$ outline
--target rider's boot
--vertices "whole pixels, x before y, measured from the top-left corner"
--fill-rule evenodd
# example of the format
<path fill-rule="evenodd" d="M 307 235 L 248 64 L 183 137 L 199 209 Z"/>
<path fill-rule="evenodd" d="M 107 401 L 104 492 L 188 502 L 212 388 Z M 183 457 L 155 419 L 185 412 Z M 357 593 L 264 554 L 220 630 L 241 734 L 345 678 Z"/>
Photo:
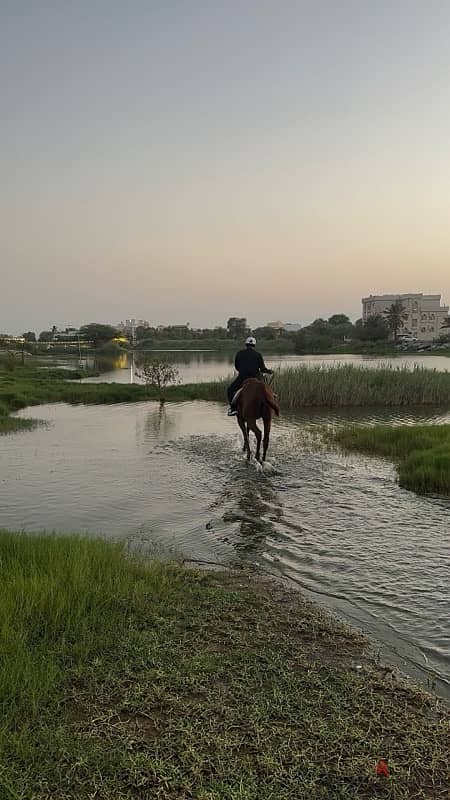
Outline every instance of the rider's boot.
<path fill-rule="evenodd" d="M 230 405 L 230 407 L 228 411 L 228 416 L 234 416 L 238 413 L 236 408 L 235 407 Z"/>

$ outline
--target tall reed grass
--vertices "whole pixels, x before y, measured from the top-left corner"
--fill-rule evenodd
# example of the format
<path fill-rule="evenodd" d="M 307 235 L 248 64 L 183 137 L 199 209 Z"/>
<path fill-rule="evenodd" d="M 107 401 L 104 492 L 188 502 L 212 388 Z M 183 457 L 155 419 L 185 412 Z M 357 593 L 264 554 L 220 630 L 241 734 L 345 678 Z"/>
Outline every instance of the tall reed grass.
<path fill-rule="evenodd" d="M 276 370 L 272 386 L 278 397 L 282 410 L 292 410 L 303 407 L 348 407 L 383 406 L 387 407 L 404 406 L 442 405 L 446 407 L 450 406 L 450 373 L 419 367 L 411 369 L 404 367 L 386 366 L 378 368 L 368 368 L 361 366 L 337 364 L 333 366 L 323 365 L 303 365 Z M 226 389 L 232 378 L 209 383 L 193 384 L 179 387 L 190 399 L 223 400 L 226 396 Z M 169 391 L 168 398 L 173 396 Z"/>
<path fill-rule="evenodd" d="M 336 364 L 332 366 L 324 365 L 303 365 L 276 370 L 272 387 L 278 396 L 282 410 L 291 410 L 302 407 L 412 406 L 435 405 L 450 406 L 450 372 L 440 372 L 433 369 L 386 366 L 378 368 L 368 368 L 361 366 Z M 231 378 L 209 383 L 188 385 L 179 388 L 194 398 L 213 400 L 223 400 L 226 395 L 226 388 Z"/>
<path fill-rule="evenodd" d="M 450 405 L 450 372 L 439 372 L 435 370 L 418 367 L 413 368 L 385 366 L 378 368 L 368 368 L 361 366 L 339 364 L 334 366 L 299 366 L 277 370 L 274 380 L 274 388 L 278 395 L 282 409 L 292 409 L 304 406 L 342 407 L 357 406 L 393 406 Z"/>

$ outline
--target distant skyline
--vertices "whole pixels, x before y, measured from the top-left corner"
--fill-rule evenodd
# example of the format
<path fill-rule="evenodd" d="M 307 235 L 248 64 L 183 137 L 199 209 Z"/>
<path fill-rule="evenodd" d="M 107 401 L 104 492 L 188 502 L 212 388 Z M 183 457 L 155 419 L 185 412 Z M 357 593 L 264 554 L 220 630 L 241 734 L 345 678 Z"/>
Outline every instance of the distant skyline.
<path fill-rule="evenodd" d="M 441 293 L 446 304 L 450 301 L 450 112 L 448 78 L 450 71 L 450 5 L 449 1 L 388 0 L 288 0 L 160 0 L 77 0 L 1 0 L 0 5 L 0 94 L 3 100 L 0 139 L 0 333 L 47 329 L 49 325 L 119 320 L 131 316 L 202 327 L 226 323 L 228 316 L 246 316 L 254 326 L 276 319 L 305 324 L 316 318 L 342 312 L 355 319 L 361 315 L 361 298 L 369 294 L 418 292 Z"/>

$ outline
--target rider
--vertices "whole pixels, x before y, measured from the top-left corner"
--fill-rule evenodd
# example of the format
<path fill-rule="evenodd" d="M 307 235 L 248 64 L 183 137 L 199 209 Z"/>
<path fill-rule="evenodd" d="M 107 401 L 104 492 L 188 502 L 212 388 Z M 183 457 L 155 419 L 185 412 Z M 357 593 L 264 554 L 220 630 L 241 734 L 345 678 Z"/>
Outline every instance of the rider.
<path fill-rule="evenodd" d="M 249 378 L 259 378 L 262 373 L 272 374 L 274 371 L 266 367 L 263 357 L 256 349 L 256 339 L 250 335 L 245 342 L 245 349 L 240 350 L 236 355 L 235 360 L 235 368 L 238 373 L 238 375 L 227 390 L 228 399 L 230 404 L 228 415 L 232 416 L 237 414 L 237 410 L 232 404 L 232 399 L 245 380 Z"/>

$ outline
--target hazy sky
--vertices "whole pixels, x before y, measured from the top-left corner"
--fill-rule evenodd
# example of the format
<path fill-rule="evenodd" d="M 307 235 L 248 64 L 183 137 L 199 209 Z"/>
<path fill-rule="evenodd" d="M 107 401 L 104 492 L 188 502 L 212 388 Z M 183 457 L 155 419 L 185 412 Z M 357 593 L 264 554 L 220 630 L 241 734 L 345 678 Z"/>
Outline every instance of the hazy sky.
<path fill-rule="evenodd" d="M 253 325 L 276 319 L 305 322 L 337 311 L 360 317 L 360 298 L 368 293 L 413 291 L 440 292 L 450 301 L 450 0 L 92 0 L 0 0 L 0 331 L 42 330 L 53 324 L 77 324 L 94 320 L 115 322 L 129 316 L 144 317 L 155 323 L 223 324 L 230 315 L 245 315 Z"/>

